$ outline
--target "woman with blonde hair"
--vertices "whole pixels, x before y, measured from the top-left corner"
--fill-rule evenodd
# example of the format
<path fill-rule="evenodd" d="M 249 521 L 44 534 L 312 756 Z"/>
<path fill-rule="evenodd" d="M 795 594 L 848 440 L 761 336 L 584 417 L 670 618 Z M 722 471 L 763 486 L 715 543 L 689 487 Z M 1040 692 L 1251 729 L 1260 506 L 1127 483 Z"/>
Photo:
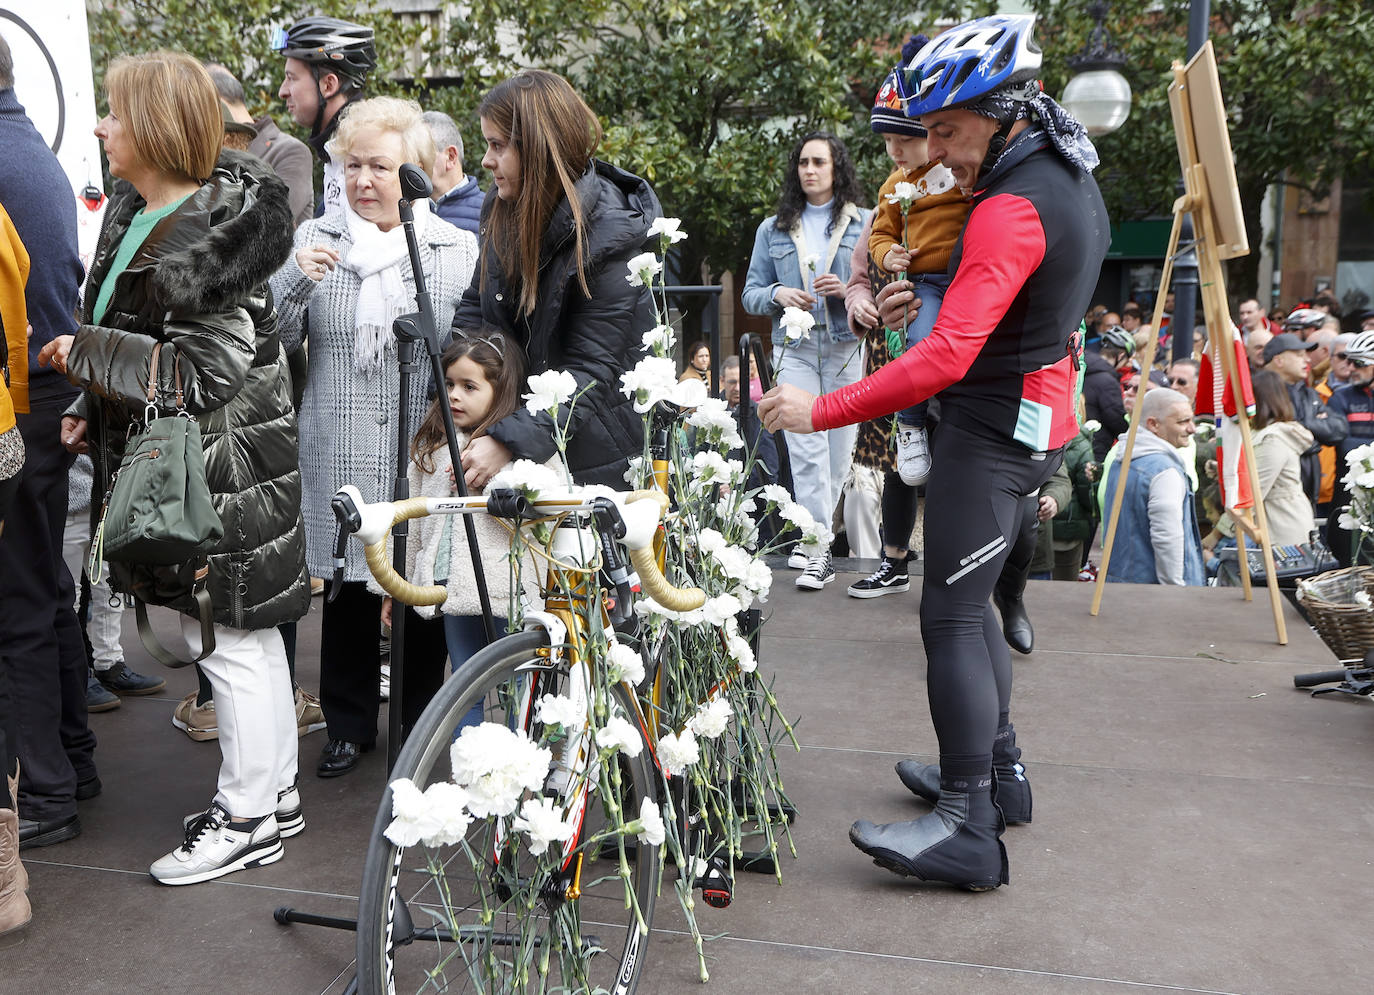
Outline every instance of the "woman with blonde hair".
<path fill-rule="evenodd" d="M 336 527 L 329 500 L 345 483 L 357 486 L 367 502 L 391 497 L 397 461 L 397 414 L 405 405 L 413 432 L 425 414 L 428 377 L 412 377 L 409 397 L 401 397 L 392 322 L 399 314 L 416 311 L 415 284 L 399 213 L 401 165 L 410 161 L 429 174 L 435 159 L 434 143 L 416 102 L 379 96 L 353 103 L 327 148 L 344 167 L 345 202 L 322 217 L 305 222 L 295 231 L 295 256 L 272 277 L 272 289 L 280 307 L 282 336 L 288 351 L 307 341 L 310 361 L 300 413 L 307 560 L 312 576 L 331 576 Z M 341 593 L 321 608 L 320 693 L 329 738 L 316 769 L 321 777 L 345 775 L 376 742 L 381 668 L 379 618 L 382 598 L 365 587 L 369 573 L 358 548 L 349 548 Z M 478 257 L 475 237 L 432 215 L 427 199 L 412 204 L 421 262 L 439 328 L 446 331 Z M 404 707 L 409 720 L 427 701 L 423 688 L 442 679 L 443 633 L 412 613 L 407 630 L 407 660 L 431 676 L 412 683 Z"/>
<path fill-rule="evenodd" d="M 183 394 L 185 410 L 197 419 L 204 445 L 207 480 L 225 536 L 207 558 L 172 566 L 111 563 L 113 588 L 182 612 L 181 633 L 194 654 L 203 650 L 196 592 L 202 565 L 213 614 L 214 647 L 200 663 L 216 694 L 222 760 L 215 799 L 207 810 L 185 821 L 183 844 L 151 865 L 150 874 L 164 885 L 189 885 L 281 859 L 283 839 L 305 828 L 295 784 L 297 736 L 291 688 L 279 624 L 299 618 L 308 609 L 295 420 L 268 279 L 290 254 L 291 211 L 286 187 L 260 159 L 221 148 L 223 128 L 216 90 L 202 65 L 182 53 L 158 52 L 115 60 L 105 77 L 110 110 L 95 128 L 118 186 L 89 273 L 78 332 L 52 340 L 39 355 L 86 391 L 63 422 L 63 442 L 72 452 L 90 450 L 95 468 L 95 494 L 104 493 L 144 412 L 150 388 L 166 413 Z"/>
<path fill-rule="evenodd" d="M 594 113 L 561 76 L 540 70 L 526 70 L 495 86 L 478 108 L 486 149 L 482 164 L 494 178 L 482 210 L 483 245 L 479 270 L 465 294 L 454 321 L 458 327 L 492 326 L 513 337 L 526 351 L 530 373 L 562 368 L 574 376 L 579 392 L 576 403 L 558 414 L 568 433 L 567 461 L 575 481 L 622 487 L 629 456 L 639 452 L 643 437 L 642 421 L 620 389 L 620 375 L 638 359 L 642 334 L 655 324 L 648 289 L 627 282 L 627 262 L 648 248 L 647 230 L 660 213 L 658 200 L 645 180 L 593 157 L 603 133 Z M 533 415 L 523 407 L 496 423 L 462 453 L 468 488 L 480 489 L 514 457 L 544 462 L 556 452 L 549 414 Z"/>

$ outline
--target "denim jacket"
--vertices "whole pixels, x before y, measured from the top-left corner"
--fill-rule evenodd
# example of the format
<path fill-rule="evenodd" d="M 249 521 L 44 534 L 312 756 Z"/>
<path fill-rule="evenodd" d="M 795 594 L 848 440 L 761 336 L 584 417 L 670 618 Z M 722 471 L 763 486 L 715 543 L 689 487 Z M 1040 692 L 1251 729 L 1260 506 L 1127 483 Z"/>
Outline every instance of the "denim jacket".
<path fill-rule="evenodd" d="M 800 221 L 790 233 L 778 230 L 774 215 L 762 222 L 757 231 L 749 268 L 742 294 L 742 302 L 745 312 L 772 317 L 774 341 L 780 341 L 779 322 L 784 309 L 772 299 L 780 285 L 802 289 L 808 287 L 811 274 L 802 272 L 802 249 Z M 827 250 L 816 272 L 832 272 L 844 285 L 849 281 L 852 257 L 870 211 L 847 203 L 841 213 L 847 224 L 832 231 Z M 843 297 L 826 297 L 831 338 L 835 342 L 856 340 L 849 326 Z M 820 334 L 823 330 L 819 323 L 811 334 Z"/>

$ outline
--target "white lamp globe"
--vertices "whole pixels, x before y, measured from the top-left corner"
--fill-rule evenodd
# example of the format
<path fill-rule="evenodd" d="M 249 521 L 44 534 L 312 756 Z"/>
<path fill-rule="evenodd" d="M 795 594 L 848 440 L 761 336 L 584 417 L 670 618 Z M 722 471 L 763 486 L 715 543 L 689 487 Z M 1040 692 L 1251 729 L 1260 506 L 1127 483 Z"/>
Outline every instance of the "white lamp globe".
<path fill-rule="evenodd" d="M 1070 79 L 1063 92 L 1062 103 L 1084 126 L 1089 135 L 1095 137 L 1107 134 L 1119 128 L 1129 118 L 1132 96 L 1128 81 L 1115 69 L 1093 69 L 1076 75 Z"/>

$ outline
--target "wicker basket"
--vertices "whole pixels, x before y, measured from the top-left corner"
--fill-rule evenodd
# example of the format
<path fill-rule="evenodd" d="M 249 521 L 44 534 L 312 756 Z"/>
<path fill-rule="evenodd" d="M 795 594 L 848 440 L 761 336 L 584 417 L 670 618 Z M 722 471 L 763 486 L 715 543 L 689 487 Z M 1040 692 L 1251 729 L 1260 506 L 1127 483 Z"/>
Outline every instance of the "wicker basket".
<path fill-rule="evenodd" d="M 1374 645 L 1374 608 L 1360 606 L 1356 601 L 1355 595 L 1362 591 L 1374 598 L 1374 566 L 1359 566 L 1325 573 L 1299 585 L 1297 597 L 1318 633 L 1340 660 L 1361 659 Z"/>

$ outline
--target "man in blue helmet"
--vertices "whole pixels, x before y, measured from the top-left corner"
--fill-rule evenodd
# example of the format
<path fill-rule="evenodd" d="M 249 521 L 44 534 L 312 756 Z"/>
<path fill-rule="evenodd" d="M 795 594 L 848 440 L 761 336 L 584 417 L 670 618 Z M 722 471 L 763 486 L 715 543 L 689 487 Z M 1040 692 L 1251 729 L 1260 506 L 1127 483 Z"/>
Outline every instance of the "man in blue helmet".
<path fill-rule="evenodd" d="M 852 843 L 894 873 L 981 891 L 1008 882 L 1004 824 L 1030 822 L 1031 796 L 1010 719 L 1011 663 L 1000 625 L 989 600 L 1028 504 L 1061 462 L 1063 445 L 1077 432 L 1076 402 L 1082 355 L 1080 321 L 1089 306 L 1110 235 L 1105 207 L 1091 173 L 1098 159 L 1080 124 L 1040 90 L 1040 51 L 1032 39 L 1033 15 L 988 17 L 963 24 L 936 38 L 899 71 L 909 114 L 928 129 L 929 155 L 949 168 L 972 199 L 970 213 L 950 261 L 951 282 L 932 333 L 904 355 L 858 383 L 817 398 L 791 386 L 776 387 L 759 404 L 766 428 L 808 432 L 878 417 L 938 394 L 943 408 L 925 506 L 926 571 L 920 610 L 930 707 L 940 746 L 940 765 L 901 761 L 896 772 L 908 789 L 936 804 L 933 812 L 913 821 L 879 825 L 860 820 L 849 831 Z M 883 321 L 897 328 L 913 299 L 910 284 L 897 281 L 878 296 Z"/>

